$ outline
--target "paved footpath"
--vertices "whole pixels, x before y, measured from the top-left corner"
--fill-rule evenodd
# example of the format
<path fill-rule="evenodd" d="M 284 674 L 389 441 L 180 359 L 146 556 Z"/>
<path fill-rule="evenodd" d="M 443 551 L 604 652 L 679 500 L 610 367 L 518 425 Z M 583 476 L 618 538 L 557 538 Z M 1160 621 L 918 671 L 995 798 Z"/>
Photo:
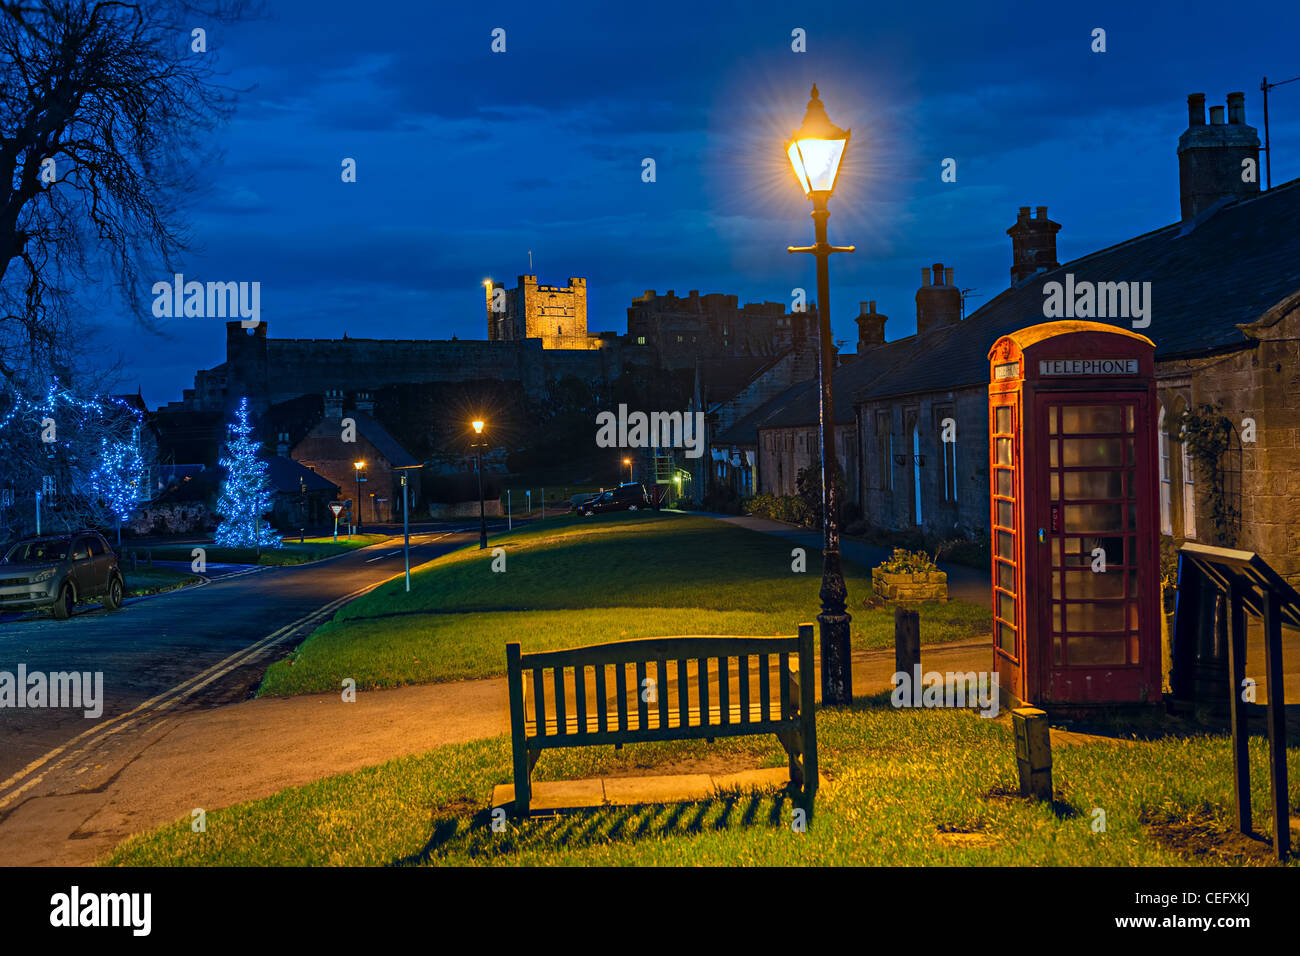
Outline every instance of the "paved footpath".
<path fill-rule="evenodd" d="M 508 699 L 504 677 L 358 693 L 356 703 L 345 704 L 337 693 L 283 698 L 265 698 L 177 714 L 128 739 L 110 738 L 43 784 L 0 818 L 0 843 L 6 865 L 81 865 L 93 863 L 128 835 L 188 816 L 194 808 L 213 810 L 272 794 L 280 790 L 449 744 L 502 735 L 509 732 Z M 926 669 L 964 671 L 988 669 L 992 655 L 986 641 L 922 647 Z M 893 649 L 854 653 L 854 692 L 862 697 L 889 689 L 894 666 Z"/>

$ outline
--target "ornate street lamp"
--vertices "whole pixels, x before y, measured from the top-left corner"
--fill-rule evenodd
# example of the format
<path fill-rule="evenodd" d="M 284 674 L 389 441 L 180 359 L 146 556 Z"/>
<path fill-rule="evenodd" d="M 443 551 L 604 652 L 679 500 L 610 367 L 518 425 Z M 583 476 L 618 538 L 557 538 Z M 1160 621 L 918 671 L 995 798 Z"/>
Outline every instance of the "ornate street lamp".
<path fill-rule="evenodd" d="M 486 549 L 487 543 L 484 496 L 482 478 L 481 451 L 486 443 L 482 441 L 476 441 L 472 446 L 476 452 L 476 468 L 478 476 L 478 481 L 480 500 L 480 549 Z M 476 420 L 471 423 L 476 436 L 482 436 L 485 422 L 481 420 Z"/>
<path fill-rule="evenodd" d="M 788 252 L 813 253 L 817 263 L 817 299 L 819 326 L 819 362 L 823 528 L 823 577 L 819 595 L 822 609 L 818 617 L 820 632 L 822 704 L 846 705 L 852 702 L 852 684 L 850 642 L 850 615 L 846 612 L 847 592 L 841 566 L 838 522 L 839 494 L 834 481 L 838 472 L 833 401 L 833 348 L 831 336 L 828 261 L 830 253 L 854 253 L 855 246 L 831 246 L 827 238 L 828 200 L 832 194 L 851 133 L 831 123 L 814 84 L 802 126 L 786 145 L 787 154 L 805 195 L 812 200 L 816 242 L 814 246 L 788 247 Z"/>

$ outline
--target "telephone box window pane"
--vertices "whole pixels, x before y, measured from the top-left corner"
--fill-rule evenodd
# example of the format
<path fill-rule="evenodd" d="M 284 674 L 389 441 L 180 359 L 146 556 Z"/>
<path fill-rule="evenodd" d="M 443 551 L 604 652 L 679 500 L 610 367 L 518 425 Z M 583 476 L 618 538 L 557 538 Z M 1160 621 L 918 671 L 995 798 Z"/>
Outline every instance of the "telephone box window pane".
<path fill-rule="evenodd" d="M 1131 433 L 1135 431 L 1135 413 L 1134 406 L 1130 405 L 1126 406 L 1127 418 L 1127 431 Z"/>
<path fill-rule="evenodd" d="M 1112 405 L 1087 405 L 1083 406 L 1066 406 L 1062 407 L 1063 421 L 1063 430 L 1065 434 L 1113 433 L 1121 433 L 1121 407 Z"/>
<path fill-rule="evenodd" d="M 1015 594 L 1014 579 L 1014 568 L 1011 564 L 999 561 L 997 564 L 998 586 L 1011 593 Z"/>
<path fill-rule="evenodd" d="M 1123 494 L 1123 472 L 1109 471 L 1071 472 L 1064 472 L 1064 496 L 1068 499 L 1106 499 L 1121 498 Z"/>
<path fill-rule="evenodd" d="M 1007 469 L 996 469 L 997 495 L 1008 497 L 1013 497 L 1013 491 L 1012 472 Z"/>
<path fill-rule="evenodd" d="M 1126 645 L 1127 639 L 1126 635 L 1104 636 L 1089 636 L 1069 637 L 1069 665 L 1074 666 L 1121 665 L 1126 662 Z"/>
<path fill-rule="evenodd" d="M 1079 603 L 1072 605 L 1070 612 L 1070 625 L 1072 632 L 1121 632 L 1127 630 L 1125 609 L 1122 604 Z"/>
<path fill-rule="evenodd" d="M 998 617 L 1003 620 L 1008 621 L 1015 621 L 1015 603 L 1014 598 L 1004 593 L 998 592 Z"/>
<path fill-rule="evenodd" d="M 999 645 L 1002 650 L 1014 657 L 1016 653 L 1015 642 L 1015 633 L 1014 628 L 1004 623 L 998 622 Z"/>
<path fill-rule="evenodd" d="M 1054 602 L 1052 606 L 1053 624 L 1053 633 L 1058 635 L 1063 632 L 1062 619 L 1062 604 Z"/>
<path fill-rule="evenodd" d="M 1054 637 L 1053 642 L 1053 661 L 1055 665 L 1062 665 L 1062 639 L 1059 635 Z"/>
<path fill-rule="evenodd" d="M 1135 502 L 1130 502 L 1127 507 L 1128 511 L 1128 522 L 1127 529 L 1132 530 L 1137 528 L 1137 506 Z"/>
<path fill-rule="evenodd" d="M 1087 571 L 1073 571 L 1069 584 L 1069 591 L 1071 599 L 1118 598 L 1125 597 L 1123 572 L 1095 572 Z"/>
<path fill-rule="evenodd" d="M 1111 532 L 1123 532 L 1124 506 L 1118 503 L 1097 503 L 1099 504 L 1065 505 L 1065 529 L 1066 533 Z"/>
<path fill-rule="evenodd" d="M 1049 442 L 1050 452 L 1050 465 L 1053 469 L 1059 467 L 1059 442 L 1054 440 Z"/>
<path fill-rule="evenodd" d="M 996 501 L 997 517 L 997 523 L 1002 527 L 1015 530 L 1015 523 L 1014 506 L 1011 501 L 1000 500 Z"/>
<path fill-rule="evenodd" d="M 1139 573 L 1137 569 L 1128 570 L 1128 596 L 1132 597 L 1136 597 L 1140 595 L 1139 577 Z"/>
<path fill-rule="evenodd" d="M 1011 448 L 1012 442 L 1012 438 L 997 438 L 996 442 L 997 464 L 1002 465 L 1012 465 L 1012 452 Z"/>
<path fill-rule="evenodd" d="M 1000 530 L 997 534 L 997 556 L 1013 560 L 1015 555 L 1014 540 L 1014 534 Z"/>
<path fill-rule="evenodd" d="M 1047 414 L 1049 425 L 1049 434 L 1054 436 L 1058 434 L 1058 413 L 1056 407 L 1048 407 Z"/>
<path fill-rule="evenodd" d="M 995 433 L 1004 435 L 1011 434 L 1012 430 L 1011 425 L 1011 406 L 1002 406 L 996 408 L 995 415 Z"/>
<path fill-rule="evenodd" d="M 1052 598 L 1060 600 L 1063 596 L 1063 574 L 1059 571 L 1052 573 Z"/>
<path fill-rule="evenodd" d="M 1126 440 L 1127 452 L 1126 463 L 1130 466 L 1136 465 L 1135 450 L 1135 440 L 1131 438 Z"/>
<path fill-rule="evenodd" d="M 1130 634 L 1128 638 L 1129 664 L 1141 664 L 1139 649 L 1140 643 L 1137 634 Z"/>
<path fill-rule="evenodd" d="M 1066 467 L 1091 467 L 1104 466 L 1119 467 L 1123 464 L 1121 439 L 1089 438 L 1085 439 L 1064 439 L 1063 462 Z"/>

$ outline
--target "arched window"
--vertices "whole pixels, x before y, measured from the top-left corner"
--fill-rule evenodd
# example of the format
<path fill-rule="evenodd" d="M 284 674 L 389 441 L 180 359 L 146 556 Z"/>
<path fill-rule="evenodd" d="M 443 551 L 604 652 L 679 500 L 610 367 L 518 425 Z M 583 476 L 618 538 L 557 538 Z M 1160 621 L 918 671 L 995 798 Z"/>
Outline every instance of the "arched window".
<path fill-rule="evenodd" d="M 1182 485 L 1183 493 L 1183 537 L 1189 539 L 1196 539 L 1196 503 L 1193 461 L 1189 454 L 1187 440 L 1180 443 L 1181 451 Z"/>
<path fill-rule="evenodd" d="M 919 526 L 923 524 L 923 518 L 921 494 L 920 446 L 919 423 L 915 423 L 912 432 L 914 485 L 914 499 L 915 523 Z"/>
<path fill-rule="evenodd" d="M 1161 405 L 1158 418 L 1160 510 L 1160 530 L 1163 535 L 1173 535 L 1172 520 L 1172 483 L 1170 471 L 1170 439 L 1166 429 L 1166 409 Z"/>

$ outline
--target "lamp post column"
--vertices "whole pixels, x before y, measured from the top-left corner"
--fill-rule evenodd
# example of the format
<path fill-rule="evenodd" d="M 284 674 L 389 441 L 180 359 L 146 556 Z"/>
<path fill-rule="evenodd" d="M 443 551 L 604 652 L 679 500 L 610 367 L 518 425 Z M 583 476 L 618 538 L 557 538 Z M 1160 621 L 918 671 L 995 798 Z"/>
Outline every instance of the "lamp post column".
<path fill-rule="evenodd" d="M 833 390 L 834 355 L 830 328 L 829 255 L 833 251 L 827 239 L 827 195 L 814 193 L 815 255 L 817 265 L 819 340 L 820 437 L 823 521 L 823 575 L 819 595 L 822 607 L 819 615 L 822 704 L 851 704 L 852 698 L 850 615 L 846 612 L 847 590 L 842 571 L 838 525 L 839 511 L 839 490 L 836 485 L 838 466 L 836 449 Z"/>
<path fill-rule="evenodd" d="M 485 509 L 482 477 L 481 456 L 481 447 L 476 449 L 476 467 L 478 475 L 478 481 L 480 500 L 480 549 L 486 549 L 487 545 L 487 541 L 485 517 Z"/>

